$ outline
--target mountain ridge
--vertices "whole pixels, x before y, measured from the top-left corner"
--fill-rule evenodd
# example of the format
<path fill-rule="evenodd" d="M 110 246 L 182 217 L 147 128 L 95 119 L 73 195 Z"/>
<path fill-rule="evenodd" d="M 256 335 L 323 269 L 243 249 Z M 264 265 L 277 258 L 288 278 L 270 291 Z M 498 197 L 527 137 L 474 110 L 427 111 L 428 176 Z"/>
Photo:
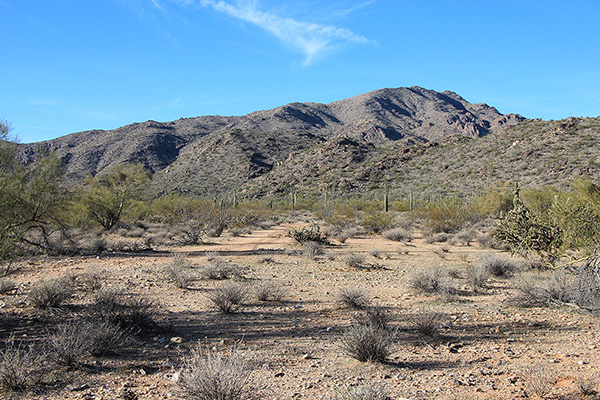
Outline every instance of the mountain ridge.
<path fill-rule="evenodd" d="M 105 173 L 118 164 L 140 162 L 155 174 L 154 192 L 174 191 L 198 194 L 216 193 L 241 187 L 249 181 L 268 174 L 279 167 L 292 155 L 334 140 L 347 139 L 384 149 L 438 142 L 456 136 L 477 138 L 485 136 L 502 127 L 517 124 L 526 119 L 516 114 L 502 114 L 487 104 L 473 104 L 451 91 L 438 92 L 416 86 L 406 88 L 384 88 L 329 103 L 291 103 L 268 110 L 257 111 L 241 116 L 202 116 L 165 122 L 149 121 L 131 124 L 112 130 L 93 130 L 75 133 L 44 142 L 21 145 L 21 155 L 24 160 L 32 160 L 43 151 L 52 151 L 65 161 L 66 177 L 74 183 L 88 176 Z"/>

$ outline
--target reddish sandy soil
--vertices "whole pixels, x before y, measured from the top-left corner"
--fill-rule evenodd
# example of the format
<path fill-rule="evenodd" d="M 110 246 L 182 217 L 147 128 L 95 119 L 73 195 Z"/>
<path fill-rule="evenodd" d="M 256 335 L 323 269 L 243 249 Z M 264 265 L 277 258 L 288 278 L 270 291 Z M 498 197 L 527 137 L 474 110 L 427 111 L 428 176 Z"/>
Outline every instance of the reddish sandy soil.
<path fill-rule="evenodd" d="M 347 389 L 376 383 L 383 385 L 392 399 L 496 399 L 535 398 L 534 386 L 550 379 L 550 392 L 545 398 L 582 398 L 577 389 L 577 379 L 595 377 L 598 371 L 600 341 L 598 317 L 570 308 L 518 308 L 508 305 L 506 300 L 514 293 L 517 279 L 492 279 L 484 293 L 473 293 L 465 278 L 465 268 L 487 251 L 474 246 L 428 244 L 418 237 L 408 244 L 386 240 L 379 236 L 361 236 L 327 248 L 325 255 L 312 260 L 300 255 L 300 248 L 285 235 L 291 226 L 284 225 L 253 232 L 242 237 L 222 236 L 209 245 L 166 249 L 161 252 L 53 259 L 44 258 L 21 263 L 10 277 L 19 287 L 15 292 L 0 296 L 0 340 L 13 333 L 18 340 L 39 341 L 53 325 L 90 299 L 91 293 L 77 292 L 62 312 L 37 311 L 29 304 L 26 295 L 33 282 L 53 276 L 67 274 L 74 276 L 91 271 L 102 272 L 105 286 L 120 286 L 132 295 L 142 294 L 156 303 L 155 320 L 168 330 L 136 338 L 134 344 L 120 357 L 91 359 L 83 370 L 62 371 L 41 389 L 5 398 L 44 399 L 151 399 L 184 398 L 173 378 L 191 349 L 199 345 L 227 352 L 233 345 L 253 360 L 252 380 L 260 399 L 330 399 Z M 196 280 L 188 290 L 178 288 L 161 275 L 162 266 L 172 261 L 173 252 L 184 252 L 199 272 L 208 263 L 206 251 L 216 251 L 223 260 L 242 267 L 244 278 L 238 281 L 250 288 L 260 282 L 271 281 L 280 285 L 286 292 L 285 302 L 260 302 L 249 297 L 240 312 L 229 315 L 220 314 L 206 297 L 210 291 L 228 281 Z M 383 364 L 359 362 L 345 355 L 340 346 L 341 335 L 362 312 L 341 307 L 337 300 L 340 289 L 346 287 L 363 288 L 375 304 L 384 307 L 392 317 L 391 327 L 396 331 L 390 362 Z M 451 298 L 417 293 L 406 285 L 414 269 L 437 265 L 457 272 L 453 282 L 459 293 Z M 433 310 L 443 315 L 439 334 L 432 338 L 421 336 L 412 328 L 411 321 L 419 310 Z M 344 261 L 351 254 L 364 254 L 366 263 L 376 266 L 369 269 L 352 269 Z M 381 258 L 376 258 L 370 253 L 375 249 L 381 251 Z M 526 272 L 544 278 L 548 273 Z"/>

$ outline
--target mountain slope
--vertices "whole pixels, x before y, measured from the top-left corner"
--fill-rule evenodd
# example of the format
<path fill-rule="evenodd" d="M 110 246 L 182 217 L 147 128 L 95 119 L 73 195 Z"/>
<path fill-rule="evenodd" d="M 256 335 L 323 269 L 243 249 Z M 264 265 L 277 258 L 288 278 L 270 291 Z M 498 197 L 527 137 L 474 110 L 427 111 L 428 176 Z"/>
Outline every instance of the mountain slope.
<path fill-rule="evenodd" d="M 328 104 L 310 103 L 293 103 L 270 110 L 259 111 L 243 116 L 206 116 L 161 123 L 153 121 L 133 124 L 109 131 L 89 131 L 76 133 L 53 140 L 21 146 L 21 155 L 26 160 L 33 160 L 42 151 L 53 151 L 65 161 L 68 180 L 75 182 L 89 175 L 101 174 L 119 164 L 140 162 L 156 174 L 151 192 L 155 194 L 174 191 L 199 194 L 211 194 L 229 191 L 247 185 L 250 180 L 270 175 L 294 155 L 318 145 L 330 145 L 335 153 L 328 154 L 336 165 L 335 156 L 343 156 L 336 144 L 347 139 L 359 146 L 365 146 L 385 150 L 420 143 L 438 142 L 454 136 L 483 137 L 502 126 L 517 124 L 525 119 L 515 114 L 502 115 L 494 108 L 484 104 L 471 104 L 453 92 L 446 91 L 441 93 L 417 87 L 378 90 Z"/>

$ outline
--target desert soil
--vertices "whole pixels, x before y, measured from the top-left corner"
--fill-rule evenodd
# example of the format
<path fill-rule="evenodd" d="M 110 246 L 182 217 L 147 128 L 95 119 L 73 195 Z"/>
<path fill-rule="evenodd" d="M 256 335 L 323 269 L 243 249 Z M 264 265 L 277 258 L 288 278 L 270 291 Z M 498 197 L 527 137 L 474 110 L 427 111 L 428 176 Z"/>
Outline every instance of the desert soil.
<path fill-rule="evenodd" d="M 33 283 L 51 276 L 68 274 L 72 276 L 94 270 L 102 273 L 105 285 L 123 287 L 132 295 L 144 295 L 156 303 L 155 320 L 167 330 L 137 338 L 135 343 L 123 356 L 95 359 L 83 370 L 65 371 L 40 392 L 30 392 L 5 398 L 66 399 L 151 399 L 184 398 L 176 382 L 178 371 L 191 349 L 201 347 L 227 353 L 234 346 L 253 364 L 251 379 L 260 399 L 329 399 L 349 388 L 380 383 L 394 399 L 496 399 L 535 398 L 535 386 L 551 380 L 549 398 L 578 398 L 577 379 L 594 377 L 598 371 L 600 342 L 598 317 L 570 308 L 516 308 L 506 302 L 515 292 L 517 279 L 492 279 L 484 293 L 473 293 L 465 278 L 465 268 L 489 250 L 467 245 L 428 244 L 418 236 L 409 243 L 392 242 L 377 235 L 356 237 L 327 248 L 325 254 L 313 260 L 301 255 L 301 248 L 285 235 L 292 225 L 282 225 L 235 237 L 226 234 L 206 245 L 165 249 L 157 252 L 137 254 L 105 254 L 97 257 L 43 258 L 21 263 L 11 277 L 19 287 L 15 293 L 0 296 L 0 310 L 4 324 L 0 329 L 0 340 L 12 333 L 19 340 L 40 340 L 54 321 L 64 317 L 64 313 L 37 311 L 28 304 L 26 294 Z M 173 253 L 184 253 L 199 271 L 208 263 L 206 252 L 218 252 L 220 258 L 241 267 L 245 278 L 236 280 L 249 287 L 268 280 L 282 286 L 286 294 L 284 302 L 261 302 L 249 298 L 238 313 L 227 315 L 218 312 L 207 298 L 209 291 L 229 281 L 198 280 L 187 290 L 177 288 L 161 274 L 162 267 L 172 261 Z M 360 362 L 344 354 L 340 346 L 341 335 L 363 312 L 341 307 L 338 301 L 339 290 L 348 287 L 362 288 L 369 295 L 373 303 L 385 308 L 392 318 L 391 327 L 397 332 L 389 362 L 384 364 Z M 417 293 L 406 285 L 414 270 L 433 265 L 454 271 L 453 283 L 459 293 L 450 297 Z M 414 314 L 424 310 L 433 310 L 443 315 L 439 334 L 432 338 L 419 335 L 411 325 Z M 362 254 L 373 268 L 352 269 L 343 262 L 351 254 Z M 76 293 L 70 304 L 83 304 L 90 299 L 90 293 Z M 544 278 L 543 272 L 527 272 Z M 370 253 L 379 249 L 379 259 Z"/>

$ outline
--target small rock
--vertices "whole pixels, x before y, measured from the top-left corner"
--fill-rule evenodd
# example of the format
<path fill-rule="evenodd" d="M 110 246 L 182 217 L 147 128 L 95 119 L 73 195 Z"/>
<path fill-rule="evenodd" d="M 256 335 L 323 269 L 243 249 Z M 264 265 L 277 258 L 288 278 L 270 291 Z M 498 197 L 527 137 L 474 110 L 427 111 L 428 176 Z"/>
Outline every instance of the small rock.
<path fill-rule="evenodd" d="M 89 388 L 90 387 L 89 384 L 85 383 L 84 384 L 78 385 L 70 385 L 66 387 L 66 390 L 71 391 L 81 391 Z"/>
<path fill-rule="evenodd" d="M 183 342 L 183 341 L 182 337 L 171 337 L 170 341 L 171 343 L 175 343 L 179 344 Z"/>
<path fill-rule="evenodd" d="M 284 372 L 280 372 L 278 373 L 277 373 L 273 376 L 276 377 L 277 377 L 277 378 L 285 376 L 285 373 Z"/>

